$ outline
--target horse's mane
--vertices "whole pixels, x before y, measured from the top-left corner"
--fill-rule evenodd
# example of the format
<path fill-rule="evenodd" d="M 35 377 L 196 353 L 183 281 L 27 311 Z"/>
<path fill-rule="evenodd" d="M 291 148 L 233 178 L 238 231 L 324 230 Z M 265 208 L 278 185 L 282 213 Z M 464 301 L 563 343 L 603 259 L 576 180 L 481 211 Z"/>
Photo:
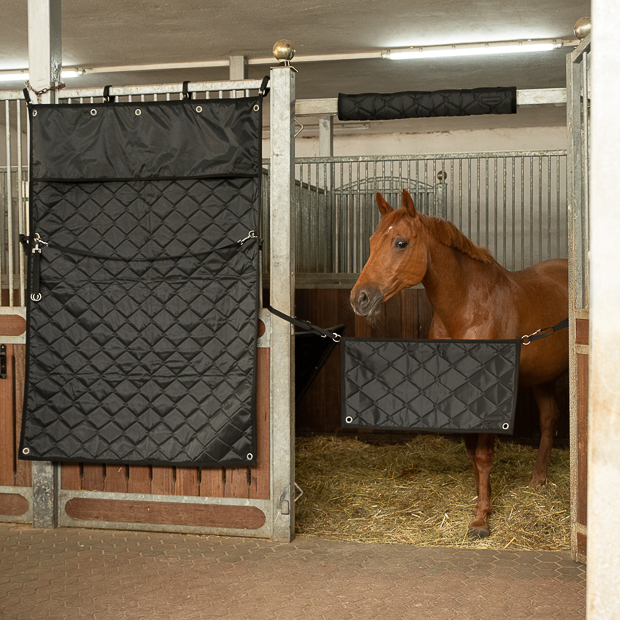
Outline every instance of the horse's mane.
<path fill-rule="evenodd" d="M 489 250 L 476 245 L 462 233 L 449 221 L 436 217 L 418 214 L 427 231 L 440 243 L 444 245 L 455 249 L 478 261 L 489 264 L 494 263 L 495 260 Z"/>

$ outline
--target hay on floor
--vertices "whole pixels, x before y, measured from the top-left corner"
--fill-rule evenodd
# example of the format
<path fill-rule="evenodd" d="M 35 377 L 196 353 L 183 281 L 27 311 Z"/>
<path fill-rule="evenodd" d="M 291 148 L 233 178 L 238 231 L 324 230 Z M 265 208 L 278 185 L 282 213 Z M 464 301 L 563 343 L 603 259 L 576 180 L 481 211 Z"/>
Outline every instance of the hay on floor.
<path fill-rule="evenodd" d="M 553 449 L 546 485 L 533 489 L 528 486 L 537 450 L 531 447 L 497 441 L 491 481 L 493 508 L 489 521 L 491 537 L 475 541 L 466 536 L 476 502 L 473 472 L 463 442 L 436 435 L 421 435 L 406 443 L 394 445 L 373 445 L 356 439 L 324 436 L 297 439 L 296 480 L 303 493 L 296 505 L 296 527 L 299 534 L 337 540 L 437 546 L 503 549 L 565 550 L 570 548 L 569 467 L 569 449 Z"/>

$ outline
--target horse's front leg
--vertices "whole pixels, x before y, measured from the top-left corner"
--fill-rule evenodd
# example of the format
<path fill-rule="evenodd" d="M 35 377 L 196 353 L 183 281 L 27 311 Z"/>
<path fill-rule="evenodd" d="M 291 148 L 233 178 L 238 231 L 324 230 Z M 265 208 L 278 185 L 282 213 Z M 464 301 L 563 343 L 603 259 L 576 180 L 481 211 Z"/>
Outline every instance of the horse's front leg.
<path fill-rule="evenodd" d="M 533 386 L 533 393 L 539 409 L 541 437 L 537 458 L 533 471 L 531 480 L 528 486 L 533 487 L 544 484 L 546 480 L 548 466 L 553 445 L 554 438 L 560 414 L 555 395 L 555 381 Z"/>
<path fill-rule="evenodd" d="M 466 435 L 465 440 L 467 451 L 473 466 L 476 481 L 477 499 L 478 499 L 474 521 L 469 526 L 468 536 L 480 538 L 488 537 L 490 533 L 487 518 L 492 509 L 491 495 L 490 474 L 494 458 L 494 451 L 495 435 L 484 434 Z"/>

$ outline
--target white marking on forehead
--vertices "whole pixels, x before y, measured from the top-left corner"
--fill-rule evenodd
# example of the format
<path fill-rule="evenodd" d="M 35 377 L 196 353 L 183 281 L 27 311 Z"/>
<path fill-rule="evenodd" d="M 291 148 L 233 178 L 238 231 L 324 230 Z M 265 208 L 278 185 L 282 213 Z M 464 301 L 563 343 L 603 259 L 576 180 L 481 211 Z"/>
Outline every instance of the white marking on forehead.
<path fill-rule="evenodd" d="M 392 230 L 393 227 L 391 225 L 388 229 L 388 230 Z"/>

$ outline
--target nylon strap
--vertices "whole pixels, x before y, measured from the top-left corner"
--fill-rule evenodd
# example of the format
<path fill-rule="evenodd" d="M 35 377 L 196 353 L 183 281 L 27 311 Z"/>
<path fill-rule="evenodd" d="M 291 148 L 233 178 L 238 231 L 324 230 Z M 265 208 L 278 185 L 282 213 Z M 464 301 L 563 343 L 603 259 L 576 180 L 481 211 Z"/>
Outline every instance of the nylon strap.
<path fill-rule="evenodd" d="M 341 335 L 336 332 L 330 332 L 330 331 L 317 326 L 308 321 L 292 317 L 276 309 L 269 305 L 268 309 L 272 314 L 298 327 L 312 331 L 324 338 L 330 338 L 337 343 L 341 341 Z"/>
<path fill-rule="evenodd" d="M 551 335 L 557 331 L 568 327 L 569 323 L 569 318 L 567 318 L 553 326 L 542 328 L 531 334 L 522 336 L 521 340 L 523 345 L 527 346 L 533 341 L 546 337 Z M 542 333 L 548 330 L 552 330 L 547 333 Z"/>
<path fill-rule="evenodd" d="M 43 249 L 38 245 L 40 244 L 62 252 L 96 259 L 127 262 L 153 262 L 167 260 L 178 260 L 184 258 L 201 258 L 217 252 L 229 249 L 242 247 L 247 241 L 255 240 L 259 239 L 253 230 L 246 237 L 228 245 L 212 249 L 204 252 L 174 256 L 161 256 L 150 258 L 127 258 L 114 256 L 104 255 L 43 241 L 37 234 L 33 239 L 24 235 L 20 235 L 20 242 L 23 244 L 25 251 L 31 250 L 32 254 L 32 265 L 31 300 L 37 302 L 41 300 L 40 287 L 40 260 Z"/>

